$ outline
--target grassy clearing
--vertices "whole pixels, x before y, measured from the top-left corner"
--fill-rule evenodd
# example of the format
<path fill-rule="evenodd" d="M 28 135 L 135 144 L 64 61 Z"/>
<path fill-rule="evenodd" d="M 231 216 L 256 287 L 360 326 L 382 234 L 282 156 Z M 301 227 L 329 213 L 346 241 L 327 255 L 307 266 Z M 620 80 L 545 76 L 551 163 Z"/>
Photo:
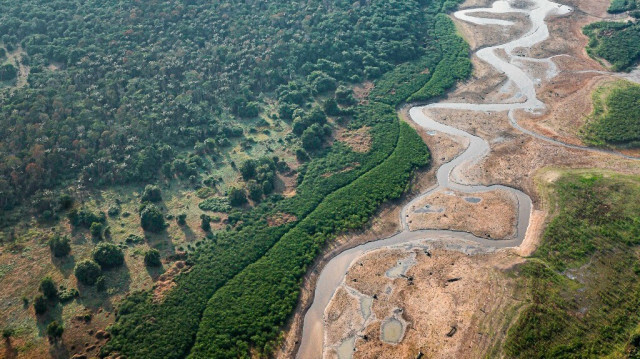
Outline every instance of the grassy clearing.
<path fill-rule="evenodd" d="M 620 358 L 637 349 L 633 334 L 640 321 L 637 307 L 640 300 L 640 265 L 638 261 L 640 238 L 640 203 L 636 200 L 640 194 L 640 178 L 606 173 L 571 171 L 556 180 L 551 193 L 555 199 L 551 204 L 556 213 L 545 231 L 540 248 L 518 271 L 528 287 L 530 301 L 509 332 L 503 350 L 509 358 L 577 358 L 600 357 Z"/>
<path fill-rule="evenodd" d="M 588 144 L 599 146 L 610 145 L 627 148 L 640 146 L 640 85 L 623 80 L 619 80 L 602 86 L 595 90 L 592 96 L 593 105 L 594 109 L 582 130 L 582 136 Z"/>

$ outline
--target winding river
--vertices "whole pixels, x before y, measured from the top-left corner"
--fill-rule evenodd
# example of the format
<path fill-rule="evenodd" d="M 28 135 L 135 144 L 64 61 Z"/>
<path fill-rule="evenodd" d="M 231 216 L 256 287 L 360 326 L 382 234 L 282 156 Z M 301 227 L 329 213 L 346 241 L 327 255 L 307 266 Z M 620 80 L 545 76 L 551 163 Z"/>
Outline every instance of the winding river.
<path fill-rule="evenodd" d="M 488 249 L 515 247 L 521 244 L 528 228 L 532 205 L 530 197 L 521 191 L 501 185 L 486 186 L 463 183 L 456 174 L 464 166 L 472 166 L 485 157 L 490 151 L 489 143 L 483 139 L 456 128 L 435 121 L 425 114 L 425 109 L 450 109 L 489 112 L 507 112 L 510 124 L 519 131 L 547 142 L 571 148 L 590 151 L 609 152 L 605 150 L 566 144 L 525 129 L 518 125 L 515 115 L 516 110 L 539 113 L 545 109 L 545 105 L 536 97 L 536 85 L 542 81 L 527 71 L 529 64 L 545 64 L 547 80 L 557 74 L 557 69 L 551 58 L 537 59 L 514 54 L 514 49 L 529 48 L 547 39 L 550 33 L 545 22 L 546 16 L 569 14 L 572 8 L 546 0 L 532 0 L 526 8 L 513 8 L 509 2 L 500 0 L 493 3 L 492 7 L 467 9 L 453 13 L 456 18 L 473 24 L 484 25 L 513 26 L 513 22 L 507 20 L 476 17 L 474 13 L 492 14 L 513 13 L 525 14 L 532 25 L 527 33 L 516 39 L 500 45 L 482 48 L 475 53 L 478 57 L 505 75 L 518 89 L 512 98 L 502 103 L 487 104 L 443 102 L 410 108 L 409 113 L 413 121 L 428 130 L 464 138 L 469 142 L 465 150 L 451 161 L 442 165 L 437 171 L 437 185 L 415 198 L 402 209 L 400 216 L 402 231 L 393 236 L 364 244 L 342 252 L 327 263 L 318 277 L 313 303 L 305 314 L 301 342 L 296 358 L 309 359 L 323 358 L 323 319 L 325 310 L 338 287 L 342 282 L 351 263 L 369 250 L 421 240 L 438 241 L 452 244 L 467 241 Z M 517 199 L 518 214 L 515 234 L 511 239 L 491 240 L 477 237 L 469 233 L 446 230 L 426 230 L 410 231 L 406 222 L 407 210 L 418 200 L 444 188 L 470 194 L 501 189 L 508 191 Z M 627 157 L 614 151 L 614 155 Z"/>

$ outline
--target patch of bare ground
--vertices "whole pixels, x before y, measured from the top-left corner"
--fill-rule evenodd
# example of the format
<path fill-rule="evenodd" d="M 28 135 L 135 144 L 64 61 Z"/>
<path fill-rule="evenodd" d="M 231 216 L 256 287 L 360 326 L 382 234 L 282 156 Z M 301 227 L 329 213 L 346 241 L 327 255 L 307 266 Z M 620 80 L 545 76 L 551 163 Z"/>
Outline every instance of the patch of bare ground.
<path fill-rule="evenodd" d="M 430 149 L 432 160 L 431 164 L 428 168 L 417 171 L 410 185 L 410 190 L 401 200 L 384 205 L 371 220 L 364 231 L 345 234 L 328 244 L 322 253 L 309 268 L 302 284 L 299 301 L 294 314 L 285 327 L 283 338 L 279 349 L 274 356 L 281 359 L 294 357 L 299 345 L 304 317 L 313 300 L 315 286 L 318 276 L 327 262 L 343 251 L 361 244 L 390 236 L 400 231 L 400 223 L 399 218 L 402 207 L 414 197 L 432 187 L 436 184 L 435 171 L 442 164 L 449 161 L 466 148 L 466 144 L 461 144 L 462 139 L 452 139 L 439 133 L 431 135 L 413 122 L 408 114 L 409 107 L 404 107 L 398 112 L 399 117 L 414 127 Z"/>
<path fill-rule="evenodd" d="M 370 127 L 364 126 L 355 130 L 350 130 L 343 128 L 337 131 L 335 138 L 336 140 L 344 143 L 351 148 L 354 152 L 365 153 L 369 151 L 371 147 L 372 139 L 370 133 Z"/>
<path fill-rule="evenodd" d="M 189 268 L 184 261 L 176 261 L 162 274 L 158 278 L 153 287 L 153 301 L 157 303 L 162 302 L 166 294 L 171 289 L 176 286 L 174 279 L 180 274 L 189 270 Z"/>
<path fill-rule="evenodd" d="M 514 279 L 507 275 L 509 268 L 522 262 L 521 258 L 509 251 L 501 251 L 494 254 L 481 254 L 471 255 L 438 249 L 428 251 L 421 249 L 383 249 L 370 252 L 358 259 L 349 270 L 344 282 L 325 312 L 325 358 L 337 358 L 336 349 L 345 338 L 356 335 L 354 358 L 415 358 L 421 353 L 426 358 L 478 358 L 503 337 L 512 317 L 506 314 L 516 311 L 520 301 L 516 299 L 517 287 Z M 381 322 L 395 312 L 406 324 L 404 334 L 399 344 L 387 344 L 381 338 Z M 415 263 L 402 275 L 390 279 L 386 272 L 410 256 L 414 256 Z M 372 299 L 371 313 L 365 323 L 359 297 L 348 295 L 349 287 Z"/>
<path fill-rule="evenodd" d="M 365 104 L 368 103 L 368 98 L 370 93 L 374 88 L 375 87 L 374 83 L 370 81 L 367 81 L 360 85 L 354 86 L 353 91 L 354 98 L 361 104 Z"/>
<path fill-rule="evenodd" d="M 267 217 L 266 221 L 269 226 L 272 227 L 280 226 L 289 223 L 293 222 L 297 220 L 297 218 L 295 215 L 288 213 L 281 212 L 277 212 Z"/>
<path fill-rule="evenodd" d="M 506 239 L 512 237 L 515 233 L 515 227 L 517 212 L 516 207 L 517 203 L 513 195 L 506 191 L 500 190 L 473 194 L 469 194 L 441 189 L 418 201 L 409 208 L 407 221 L 410 230 L 429 229 L 446 229 L 470 232 L 479 237 L 494 239 Z"/>
<path fill-rule="evenodd" d="M 293 197 L 296 193 L 297 182 L 298 178 L 298 173 L 293 170 L 287 173 L 283 174 L 277 173 L 274 186 L 275 188 L 275 192 L 280 193 L 286 198 Z"/>
<path fill-rule="evenodd" d="M 355 162 L 351 165 L 349 165 L 337 171 L 329 172 L 322 174 L 321 176 L 325 178 L 328 178 L 336 174 L 341 173 L 348 172 L 356 168 L 360 164 L 357 162 Z"/>

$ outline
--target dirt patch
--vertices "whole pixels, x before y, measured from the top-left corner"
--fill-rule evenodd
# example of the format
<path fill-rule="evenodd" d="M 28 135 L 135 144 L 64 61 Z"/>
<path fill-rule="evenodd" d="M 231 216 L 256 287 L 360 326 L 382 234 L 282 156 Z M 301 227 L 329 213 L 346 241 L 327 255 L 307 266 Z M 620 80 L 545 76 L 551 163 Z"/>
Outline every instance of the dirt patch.
<path fill-rule="evenodd" d="M 407 210 L 407 221 L 410 230 L 429 229 L 446 229 L 468 231 L 479 237 L 494 239 L 506 239 L 514 236 L 516 230 L 515 226 L 517 214 L 516 200 L 509 192 L 501 190 L 483 193 L 469 194 L 447 190 L 439 190 L 419 200 Z"/>
<path fill-rule="evenodd" d="M 504 314 L 515 311 L 520 302 L 513 297 L 517 290 L 515 280 L 507 275 L 508 268 L 522 261 L 519 257 L 508 251 L 487 255 L 470 255 L 438 249 L 427 251 L 416 249 L 384 249 L 371 252 L 358 259 L 349 270 L 344 282 L 326 311 L 325 333 L 325 358 L 337 358 L 336 349 L 345 338 L 356 335 L 354 358 L 414 358 L 420 353 L 429 358 L 471 358 L 482 357 L 492 345 L 501 339 L 512 317 Z M 387 344 L 381 340 L 381 322 L 394 314 L 405 322 L 404 335 L 399 344 Z M 387 271 L 412 255 L 415 262 L 402 277 L 390 278 Z M 367 321 L 362 317 L 360 297 L 349 295 L 349 290 L 354 290 L 373 299 L 370 316 Z"/>
<path fill-rule="evenodd" d="M 267 222 L 269 226 L 270 227 L 274 227 L 279 226 L 296 221 L 297 217 L 294 215 L 289 213 L 279 212 L 278 212 L 267 217 Z"/>
<path fill-rule="evenodd" d="M 274 184 L 275 192 L 280 193 L 287 198 L 293 197 L 296 193 L 297 182 L 298 178 L 298 173 L 295 171 L 291 171 L 285 174 L 277 174 L 276 179 Z"/>
<path fill-rule="evenodd" d="M 355 86 L 353 89 L 353 93 L 354 97 L 360 104 L 364 104 L 368 103 L 367 99 L 368 99 L 370 92 L 373 90 L 375 86 L 373 82 L 369 81 L 367 81 L 360 85 Z"/>
<path fill-rule="evenodd" d="M 351 148 L 354 152 L 365 153 L 369 151 L 372 143 L 372 139 L 370 133 L 370 127 L 366 126 L 353 130 L 341 129 L 336 133 L 335 138 L 336 140 L 344 143 Z"/>
<path fill-rule="evenodd" d="M 348 172 L 356 168 L 359 164 L 360 163 L 356 162 L 352 165 L 350 165 L 343 168 L 338 171 L 334 172 L 328 172 L 321 175 L 321 177 L 326 178 L 328 178 L 336 174 L 341 173 Z"/>
<path fill-rule="evenodd" d="M 157 303 L 162 302 L 167 292 L 176 286 L 174 279 L 181 273 L 185 272 L 189 269 L 184 261 L 176 261 L 161 275 L 158 278 L 153 288 L 153 301 Z"/>

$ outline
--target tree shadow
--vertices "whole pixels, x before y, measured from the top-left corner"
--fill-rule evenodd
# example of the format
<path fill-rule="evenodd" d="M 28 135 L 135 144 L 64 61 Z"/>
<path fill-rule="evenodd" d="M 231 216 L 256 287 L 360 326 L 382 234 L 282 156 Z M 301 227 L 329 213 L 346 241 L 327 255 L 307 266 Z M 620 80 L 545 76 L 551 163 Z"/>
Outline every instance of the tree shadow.
<path fill-rule="evenodd" d="M 78 288 L 80 295 L 77 302 L 92 311 L 96 311 L 101 308 L 107 311 L 112 311 L 115 309 L 111 297 L 119 294 L 126 295 L 130 290 L 131 281 L 132 283 L 129 267 L 125 264 L 120 267 L 102 271 L 102 274 L 105 278 L 105 285 L 106 289 L 103 291 L 98 291 L 95 285 L 89 286 L 78 283 Z"/>
<path fill-rule="evenodd" d="M 154 267 L 145 266 L 148 274 L 152 279 L 155 283 L 161 275 L 165 273 L 165 269 L 164 266 Z"/>
<path fill-rule="evenodd" d="M 183 226 L 179 226 L 185 237 L 186 242 L 192 242 L 198 239 L 196 235 L 187 224 Z"/>
<path fill-rule="evenodd" d="M 49 353 L 51 357 L 51 358 L 58 359 L 65 359 L 70 358 L 70 354 L 64 343 L 62 338 L 52 341 L 50 338 Z"/>
<path fill-rule="evenodd" d="M 65 279 L 69 277 L 73 273 L 76 263 L 75 259 L 73 255 L 68 255 L 64 257 L 56 257 L 51 253 L 51 260 L 53 264 L 63 275 Z"/>
<path fill-rule="evenodd" d="M 13 347 L 12 343 L 11 338 L 5 338 L 5 342 L 4 357 L 6 359 L 14 359 L 18 358 L 18 352 L 17 348 Z"/>

